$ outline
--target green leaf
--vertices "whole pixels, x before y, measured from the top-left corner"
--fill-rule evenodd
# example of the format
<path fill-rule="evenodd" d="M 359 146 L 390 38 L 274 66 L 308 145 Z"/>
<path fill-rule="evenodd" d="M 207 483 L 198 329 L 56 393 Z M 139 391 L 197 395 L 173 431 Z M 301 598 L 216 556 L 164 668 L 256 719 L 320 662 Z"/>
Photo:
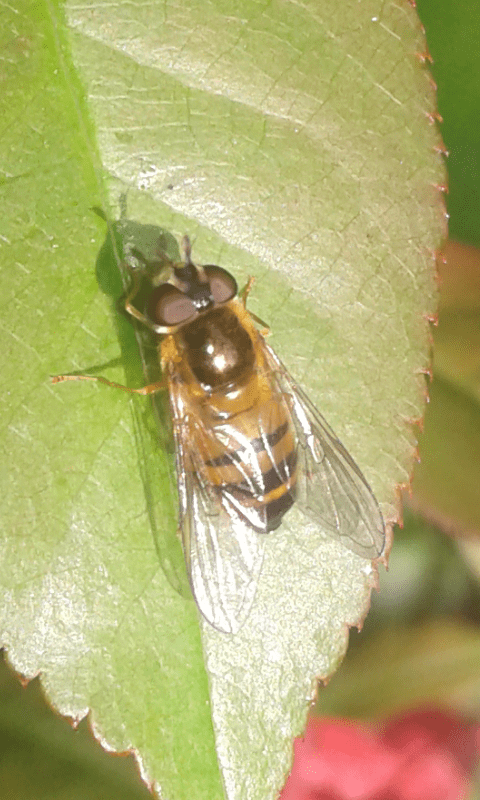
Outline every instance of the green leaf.
<path fill-rule="evenodd" d="M 290 763 L 291 739 L 302 727 L 315 675 L 327 676 L 336 668 L 346 647 L 347 627 L 365 615 L 373 575 L 369 564 L 331 542 L 305 538 L 303 521 L 294 510 L 280 530 L 268 538 L 265 562 L 252 615 L 238 636 L 226 637 L 201 624 L 193 601 L 175 589 L 182 585 L 168 479 L 169 455 L 150 435 L 151 407 L 105 387 L 76 384 L 52 387 L 48 375 L 121 362 L 130 381 L 142 366 L 124 322 L 115 314 L 102 277 L 104 224 L 90 210 L 97 205 L 114 218 L 126 192 L 126 215 L 110 231 L 127 239 L 152 224 L 176 236 L 191 234 L 198 262 L 220 263 L 241 280 L 257 276 L 250 307 L 271 325 L 273 345 L 328 419 L 370 481 L 388 518 L 394 515 L 394 484 L 409 475 L 412 443 L 403 419 L 422 413 L 421 381 L 413 372 L 425 364 L 427 340 L 422 314 L 434 307 L 433 269 L 425 249 L 438 243 L 440 212 L 433 184 L 443 180 L 442 164 L 432 148 L 438 138 L 424 117 L 433 107 L 432 89 L 414 54 L 425 46 L 414 10 L 365 1 L 282 6 L 276 3 L 90 4 L 81 0 L 61 8 L 51 1 L 2 9 L 3 52 L 2 73 L 3 266 L 3 449 L 2 636 L 15 666 L 29 676 L 41 668 L 45 690 L 58 708 L 75 716 L 91 707 L 94 722 L 110 745 L 122 749 L 133 744 L 165 797 L 222 798 L 215 745 L 228 798 L 275 798 Z M 124 369 L 111 368 L 107 375 L 124 382 Z"/>
<path fill-rule="evenodd" d="M 96 739 L 86 717 L 75 728 L 70 721 L 54 712 L 45 700 L 38 677 L 25 685 L 20 677 L 12 672 L 0 651 L 0 774 L 3 796 L 10 799 L 20 797 L 24 800 L 47 797 L 72 800 L 152 800 L 152 795 L 143 782 L 133 753 L 114 754 L 104 751 Z"/>

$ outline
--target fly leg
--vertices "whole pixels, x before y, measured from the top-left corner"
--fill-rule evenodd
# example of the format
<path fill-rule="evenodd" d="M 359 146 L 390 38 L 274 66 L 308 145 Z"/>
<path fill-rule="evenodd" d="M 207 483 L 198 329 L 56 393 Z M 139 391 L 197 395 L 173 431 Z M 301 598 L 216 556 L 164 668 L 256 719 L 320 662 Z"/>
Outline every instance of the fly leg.
<path fill-rule="evenodd" d="M 133 388 L 105 379 L 107 378 L 85 375 L 56 375 L 51 378 L 52 383 L 56 384 L 61 382 L 81 380 L 98 382 L 113 388 L 119 389 L 131 394 L 137 394 L 145 396 L 164 390 L 166 387 L 165 381 L 161 381 L 139 388 Z"/>
<path fill-rule="evenodd" d="M 246 304 L 247 298 L 255 281 L 255 277 L 250 276 L 244 288 L 240 291 L 239 295 L 240 299 L 246 309 Z M 270 326 L 266 323 L 254 313 L 250 311 L 250 315 L 254 320 L 261 328 L 260 332 L 263 337 L 267 336 L 270 332 Z"/>
<path fill-rule="evenodd" d="M 240 291 L 239 296 L 245 308 L 247 299 L 247 298 L 252 288 L 255 281 L 255 276 L 250 276 L 244 288 Z"/>

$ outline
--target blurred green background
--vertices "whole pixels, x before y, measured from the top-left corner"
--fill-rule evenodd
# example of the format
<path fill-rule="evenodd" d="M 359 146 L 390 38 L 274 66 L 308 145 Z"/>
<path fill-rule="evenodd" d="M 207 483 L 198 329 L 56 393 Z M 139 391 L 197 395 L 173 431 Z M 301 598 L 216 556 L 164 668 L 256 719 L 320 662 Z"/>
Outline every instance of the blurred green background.
<path fill-rule="evenodd" d="M 445 263 L 441 263 L 439 327 L 432 326 L 433 348 L 433 382 L 425 381 L 430 396 L 423 433 L 419 437 L 420 461 L 416 469 L 412 495 L 405 495 L 404 528 L 397 530 L 388 573 L 381 576 L 381 593 L 375 597 L 361 636 L 352 633 L 350 650 L 338 674 L 320 694 L 316 711 L 364 717 L 382 716 L 427 700 L 437 700 L 480 718 L 480 545 L 480 278 L 480 258 L 474 247 L 480 246 L 480 172 L 479 168 L 480 112 L 480 5 L 468 0 L 419 0 L 417 6 L 433 61 L 431 72 L 438 87 L 438 110 L 443 119 L 440 129 L 448 155 L 449 192 L 446 198 L 451 239 L 468 247 L 448 246 Z M 0 718 L 0 797 L 145 797 L 146 792 L 129 758 L 108 756 L 93 740 L 86 727 L 76 733 L 45 704 L 37 682 L 25 690 L 2 662 L 0 666 L 0 704 L 5 712 Z M 13 721 L 31 714 L 31 741 L 4 739 L 2 723 L 11 736 Z M 25 774 L 25 786 L 10 790 L 9 774 Z M 66 793 L 59 776 L 67 764 L 72 778 Z M 34 767 L 35 783 L 29 786 L 27 766 Z M 42 737 L 42 748 L 37 747 L 38 737 Z"/>
<path fill-rule="evenodd" d="M 478 125 L 480 106 L 480 5 L 469 0 L 459 0 L 455 3 L 448 0 L 418 0 L 417 10 L 425 29 L 429 51 L 433 59 L 431 73 L 437 84 L 438 110 L 444 121 L 440 127 L 443 140 L 450 154 L 448 159 L 449 191 L 447 206 L 450 215 L 449 230 L 451 239 L 477 246 L 480 244 L 479 216 L 480 198 L 479 168 L 480 164 L 480 130 Z"/>

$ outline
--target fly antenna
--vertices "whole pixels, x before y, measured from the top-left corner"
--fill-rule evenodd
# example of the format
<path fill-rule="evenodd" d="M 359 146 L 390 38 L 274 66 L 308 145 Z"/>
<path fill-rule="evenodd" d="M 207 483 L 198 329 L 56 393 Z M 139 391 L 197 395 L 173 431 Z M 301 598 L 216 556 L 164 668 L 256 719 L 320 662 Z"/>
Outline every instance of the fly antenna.
<path fill-rule="evenodd" d="M 182 240 L 182 249 L 183 249 L 185 265 L 188 266 L 193 266 L 193 263 L 191 259 L 191 252 L 192 248 L 190 240 L 188 236 L 189 235 L 185 235 Z"/>
<path fill-rule="evenodd" d="M 194 264 L 191 258 L 191 243 L 189 238 L 186 234 L 182 240 L 182 247 L 184 254 L 184 265 L 174 265 L 174 273 L 170 282 L 177 286 L 180 290 L 192 299 L 198 311 L 202 311 L 211 306 L 214 302 L 212 295 L 210 285 L 206 276 L 203 266 Z"/>

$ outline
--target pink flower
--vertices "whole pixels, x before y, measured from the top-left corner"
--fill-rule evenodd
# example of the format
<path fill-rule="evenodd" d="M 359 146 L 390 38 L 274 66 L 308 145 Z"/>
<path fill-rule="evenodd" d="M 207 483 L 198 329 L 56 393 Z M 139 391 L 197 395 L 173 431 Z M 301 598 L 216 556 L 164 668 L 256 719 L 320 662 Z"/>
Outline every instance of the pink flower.
<path fill-rule="evenodd" d="M 379 730 L 375 731 L 346 719 L 326 719 L 310 716 L 304 738 L 295 740 L 293 768 L 278 800 L 465 800 L 470 792 L 472 771 L 476 768 L 480 753 L 480 725 L 470 723 L 451 713 L 434 708 L 424 708 L 392 718 Z"/>

